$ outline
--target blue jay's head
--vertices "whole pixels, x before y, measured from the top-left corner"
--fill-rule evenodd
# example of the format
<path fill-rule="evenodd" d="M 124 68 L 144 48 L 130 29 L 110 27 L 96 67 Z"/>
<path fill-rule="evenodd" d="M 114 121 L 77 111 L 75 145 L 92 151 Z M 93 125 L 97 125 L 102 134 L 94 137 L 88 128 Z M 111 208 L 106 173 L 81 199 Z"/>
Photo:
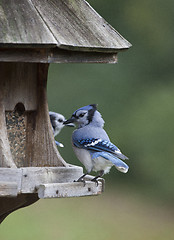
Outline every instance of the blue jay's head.
<path fill-rule="evenodd" d="M 50 111 L 49 114 L 52 127 L 54 136 L 55 136 L 60 133 L 61 129 L 66 125 L 67 126 L 74 126 L 74 124 L 73 123 L 65 124 L 64 123 L 66 120 L 64 116 L 62 114 L 53 112 Z"/>
<path fill-rule="evenodd" d="M 100 114 L 97 110 L 97 106 L 96 104 L 93 104 L 80 108 L 73 113 L 71 117 L 71 118 L 64 122 L 64 124 L 75 123 L 77 123 L 78 127 L 83 127 L 91 123 L 95 124 L 96 125 L 101 125 L 99 126 L 103 127 L 104 122 Z"/>

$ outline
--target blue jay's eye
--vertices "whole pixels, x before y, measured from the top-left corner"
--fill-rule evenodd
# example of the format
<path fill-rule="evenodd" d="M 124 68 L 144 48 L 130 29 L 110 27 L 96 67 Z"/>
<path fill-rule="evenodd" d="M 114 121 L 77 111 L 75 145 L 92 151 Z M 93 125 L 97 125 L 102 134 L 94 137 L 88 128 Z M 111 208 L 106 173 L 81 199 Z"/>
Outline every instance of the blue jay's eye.
<path fill-rule="evenodd" d="M 64 121 L 62 119 L 58 119 L 58 123 L 59 121 L 60 123 Z"/>
<path fill-rule="evenodd" d="M 78 116 L 81 118 L 86 114 L 84 113 L 82 113 Z"/>

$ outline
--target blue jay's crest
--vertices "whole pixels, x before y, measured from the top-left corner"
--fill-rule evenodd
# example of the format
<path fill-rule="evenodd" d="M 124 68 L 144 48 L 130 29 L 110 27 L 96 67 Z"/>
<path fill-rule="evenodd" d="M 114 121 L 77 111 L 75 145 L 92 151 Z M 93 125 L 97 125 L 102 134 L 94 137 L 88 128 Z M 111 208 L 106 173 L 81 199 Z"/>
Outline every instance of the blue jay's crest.
<path fill-rule="evenodd" d="M 89 110 L 93 109 L 97 110 L 97 104 L 91 104 L 80 108 L 73 113 L 75 113 L 80 110 L 85 110 L 89 111 Z"/>

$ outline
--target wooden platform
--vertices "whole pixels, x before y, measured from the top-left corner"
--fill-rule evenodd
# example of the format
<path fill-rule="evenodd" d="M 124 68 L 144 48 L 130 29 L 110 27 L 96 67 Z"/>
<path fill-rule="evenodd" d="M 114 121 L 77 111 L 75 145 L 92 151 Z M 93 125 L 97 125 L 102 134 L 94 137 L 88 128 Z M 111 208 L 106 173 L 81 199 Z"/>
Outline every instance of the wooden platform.
<path fill-rule="evenodd" d="M 70 165 L 67 167 L 30 167 L 13 169 L 7 168 L 0 168 L 0 197 L 16 197 L 20 194 L 30 194 L 37 193 L 39 198 L 52 198 L 73 197 L 88 196 L 93 195 L 97 195 L 102 193 L 104 188 L 104 180 L 100 178 L 97 184 L 91 181 L 92 176 L 87 176 L 85 179 L 85 183 L 81 182 L 73 182 L 83 175 L 83 168 Z"/>

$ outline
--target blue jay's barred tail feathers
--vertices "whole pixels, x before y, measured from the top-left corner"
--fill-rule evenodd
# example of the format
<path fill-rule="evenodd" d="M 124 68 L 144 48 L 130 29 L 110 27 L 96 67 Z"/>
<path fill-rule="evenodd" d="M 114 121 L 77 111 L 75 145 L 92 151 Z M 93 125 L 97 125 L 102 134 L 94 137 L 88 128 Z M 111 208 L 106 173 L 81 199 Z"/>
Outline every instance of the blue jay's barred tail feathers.
<path fill-rule="evenodd" d="M 119 158 L 123 160 L 127 160 L 128 158 L 124 155 L 121 152 L 115 145 L 110 142 L 106 140 L 102 140 L 101 138 L 88 138 L 86 139 L 82 139 L 75 141 L 74 142 L 75 146 L 78 147 L 83 148 L 88 150 L 99 151 L 103 151 L 111 153 L 115 155 Z"/>
<path fill-rule="evenodd" d="M 115 166 L 120 172 L 127 173 L 128 169 L 129 169 L 128 165 L 118 158 L 112 154 L 111 153 L 103 152 L 96 152 L 92 154 L 90 155 L 92 155 L 92 159 L 99 158 L 97 157 L 102 157 L 108 160 L 114 164 Z"/>

